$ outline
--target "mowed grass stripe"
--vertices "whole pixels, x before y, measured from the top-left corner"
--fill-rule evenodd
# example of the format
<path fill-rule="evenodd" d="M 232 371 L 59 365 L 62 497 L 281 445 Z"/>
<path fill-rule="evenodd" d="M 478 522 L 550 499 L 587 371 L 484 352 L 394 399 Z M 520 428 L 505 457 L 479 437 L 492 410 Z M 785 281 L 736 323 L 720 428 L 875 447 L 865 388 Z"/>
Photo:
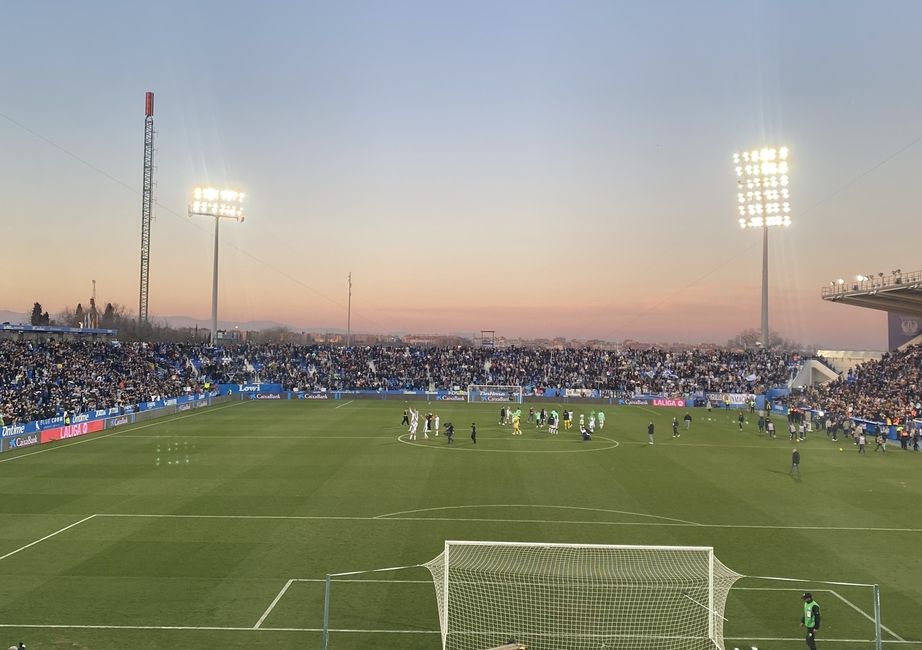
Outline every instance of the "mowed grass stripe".
<path fill-rule="evenodd" d="M 247 633 L 289 579 L 425 561 L 437 554 L 446 538 L 573 542 L 714 545 L 721 560 L 740 573 L 881 583 L 885 624 L 906 640 L 922 638 L 922 627 L 913 613 L 920 603 L 919 570 L 898 554 L 877 550 L 915 548 L 919 544 L 917 457 L 897 450 L 865 458 L 840 451 L 820 433 L 797 445 L 803 455 L 801 481 L 788 477 L 790 442 L 758 438 L 753 425 L 740 434 L 734 422 L 711 420 L 697 410 L 691 432 L 671 440 L 668 422 L 681 411 L 655 408 L 656 446 L 644 444 L 650 413 L 626 407 L 608 408 L 604 434 L 622 442 L 616 450 L 587 454 L 490 454 L 474 452 L 466 433 L 476 420 L 483 449 L 525 449 L 558 444 L 526 423 L 522 440 L 511 441 L 508 428 L 497 425 L 498 405 L 418 405 L 456 423 L 456 443 L 473 453 L 437 453 L 396 443 L 403 403 L 357 400 L 346 407 L 295 401 L 269 404 L 252 402 L 183 421 L 169 421 L 119 444 L 83 445 L 6 466 L 0 485 L 10 492 L 0 504 L 0 526 L 7 530 L 24 521 L 43 521 L 47 528 L 29 525 L 30 538 L 21 541 L 0 535 L 10 550 L 90 514 L 132 515 L 124 518 L 99 516 L 0 563 L 0 621 L 39 624 L 154 624 L 219 622 L 218 629 L 151 632 L 149 639 L 126 630 L 21 630 L 33 644 L 73 643 L 87 647 L 155 648 L 182 642 L 200 647 L 287 647 L 293 637 Z M 362 621 L 352 629 L 435 629 L 433 592 L 423 583 L 417 596 L 370 589 L 336 599 L 333 622 Z M 791 638 L 800 604 L 793 593 L 777 592 L 739 616 L 745 634 L 774 639 Z M 262 626 L 293 629 L 319 619 L 317 590 L 288 590 Z M 337 637 L 336 648 L 432 648 L 384 633 Z M 844 638 L 858 612 L 838 613 L 829 595 L 828 638 Z M 16 612 L 42 613 L 42 620 L 13 617 Z M 575 442 L 575 433 L 561 431 L 561 445 Z M 864 610 L 861 598 L 842 594 Z M 138 517 L 134 515 L 190 515 L 186 517 Z M 308 646 L 320 637 L 304 632 Z M 591 512 L 593 508 L 631 514 Z M 380 517 L 410 511 L 420 514 Z"/>

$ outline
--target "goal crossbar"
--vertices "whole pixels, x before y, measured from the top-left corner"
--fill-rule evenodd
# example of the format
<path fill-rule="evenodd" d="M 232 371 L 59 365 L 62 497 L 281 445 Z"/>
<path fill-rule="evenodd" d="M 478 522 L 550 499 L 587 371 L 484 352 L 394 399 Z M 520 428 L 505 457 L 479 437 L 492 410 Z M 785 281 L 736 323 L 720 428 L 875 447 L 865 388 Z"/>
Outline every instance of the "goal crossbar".
<path fill-rule="evenodd" d="M 426 565 L 432 575 L 436 591 L 443 650 L 478 650 L 499 646 L 512 637 L 532 650 L 596 650 L 600 643 L 613 650 L 635 650 L 640 647 L 658 650 L 723 650 L 724 611 L 727 595 L 733 583 L 742 576 L 717 561 L 712 547 L 502 542 L 447 540 L 442 553 Z"/>
<path fill-rule="evenodd" d="M 625 545 L 593 544 L 579 543 L 575 544 L 561 543 L 533 543 L 525 542 L 452 540 L 446 540 L 445 544 L 446 548 L 450 545 L 455 546 L 491 546 L 524 547 L 559 548 L 574 549 L 621 549 L 626 550 L 693 551 L 709 552 L 713 551 L 713 547 L 705 546 L 677 546 Z"/>

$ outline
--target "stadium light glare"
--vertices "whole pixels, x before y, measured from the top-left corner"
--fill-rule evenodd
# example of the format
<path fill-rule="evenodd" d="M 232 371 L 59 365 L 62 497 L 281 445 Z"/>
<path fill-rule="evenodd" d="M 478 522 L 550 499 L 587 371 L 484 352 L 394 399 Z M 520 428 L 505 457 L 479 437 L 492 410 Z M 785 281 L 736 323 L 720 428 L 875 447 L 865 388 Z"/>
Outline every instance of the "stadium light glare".
<path fill-rule="evenodd" d="M 189 209 L 190 215 L 232 218 L 242 222 L 245 218 L 243 207 L 244 193 L 233 190 L 221 190 L 209 187 L 198 187 L 193 190 L 193 200 Z"/>
<path fill-rule="evenodd" d="M 768 315 L 768 229 L 776 227 L 789 227 L 792 221 L 789 185 L 790 151 L 787 146 L 767 147 L 736 152 L 732 155 L 737 182 L 738 223 L 742 229 L 763 229 L 762 324 L 761 346 L 766 350 L 769 346 Z"/>
<path fill-rule="evenodd" d="M 189 217 L 198 216 L 213 218 L 215 223 L 214 238 L 213 270 L 212 319 L 211 343 L 217 345 L 217 311 L 218 275 L 219 226 L 221 219 L 229 219 L 239 223 L 245 220 L 243 202 L 246 195 L 242 192 L 230 189 L 219 189 L 211 187 L 195 187 L 192 193 L 192 201 L 188 210 Z"/>
<path fill-rule="evenodd" d="M 747 210 L 740 210 L 741 216 L 750 215 L 750 219 L 742 227 L 749 228 L 786 227 L 791 225 L 791 216 L 789 182 L 789 149 L 785 147 L 766 147 L 733 154 L 734 163 L 741 161 L 749 163 L 743 165 L 735 164 L 735 172 L 737 176 L 737 202 Z M 784 215 L 779 219 L 762 219 L 761 215 L 777 215 Z"/>

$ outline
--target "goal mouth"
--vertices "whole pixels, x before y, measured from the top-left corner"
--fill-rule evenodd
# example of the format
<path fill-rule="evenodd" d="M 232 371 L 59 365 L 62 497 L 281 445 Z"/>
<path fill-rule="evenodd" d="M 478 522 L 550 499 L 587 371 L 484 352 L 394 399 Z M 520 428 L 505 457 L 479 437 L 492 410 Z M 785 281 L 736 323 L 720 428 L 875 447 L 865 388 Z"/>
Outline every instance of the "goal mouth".
<path fill-rule="evenodd" d="M 467 391 L 467 402 L 485 402 L 501 404 L 504 403 L 515 403 L 520 404 L 523 402 L 524 390 L 522 386 L 510 385 L 483 385 L 473 384 L 468 386 Z"/>
<path fill-rule="evenodd" d="M 723 621 L 727 595 L 734 582 L 742 577 L 716 560 L 712 547 L 644 546 L 468 541 L 446 541 L 444 551 L 426 565 L 433 578 L 437 597 L 443 650 L 480 650 L 504 646 L 511 638 L 533 650 L 575 650 L 622 649 L 703 650 L 723 647 Z"/>

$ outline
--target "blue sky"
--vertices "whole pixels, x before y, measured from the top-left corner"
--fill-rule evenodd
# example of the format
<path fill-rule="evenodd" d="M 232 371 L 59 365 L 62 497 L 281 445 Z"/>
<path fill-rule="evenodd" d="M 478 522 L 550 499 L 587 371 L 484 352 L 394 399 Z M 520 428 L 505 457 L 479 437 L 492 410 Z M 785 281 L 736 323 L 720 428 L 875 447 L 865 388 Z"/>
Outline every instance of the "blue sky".
<path fill-rule="evenodd" d="M 184 216 L 190 188 L 203 183 L 240 187 L 250 196 L 246 223 L 222 228 L 221 318 L 242 320 L 274 319 L 302 327 L 344 327 L 346 275 L 354 273 L 353 324 L 358 330 L 430 332 L 496 330 L 503 335 L 723 342 L 744 328 L 758 326 L 761 253 L 758 234 L 736 227 L 733 150 L 781 142 L 791 147 L 794 226 L 771 237 L 772 328 L 791 338 L 828 347 L 880 348 L 885 345 L 884 315 L 821 302 L 818 290 L 833 277 L 920 267 L 917 214 L 922 125 L 922 3 L 908 2 L 260 2 L 50 2 L 4 3 L 0 9 L 0 146 L 0 197 L 9 272 L 0 279 L 0 308 L 24 311 L 37 299 L 52 311 L 87 300 L 93 278 L 103 299 L 137 308 L 143 92 L 156 92 L 158 206 L 152 234 L 150 313 L 206 317 L 210 311 L 211 227 Z"/>

